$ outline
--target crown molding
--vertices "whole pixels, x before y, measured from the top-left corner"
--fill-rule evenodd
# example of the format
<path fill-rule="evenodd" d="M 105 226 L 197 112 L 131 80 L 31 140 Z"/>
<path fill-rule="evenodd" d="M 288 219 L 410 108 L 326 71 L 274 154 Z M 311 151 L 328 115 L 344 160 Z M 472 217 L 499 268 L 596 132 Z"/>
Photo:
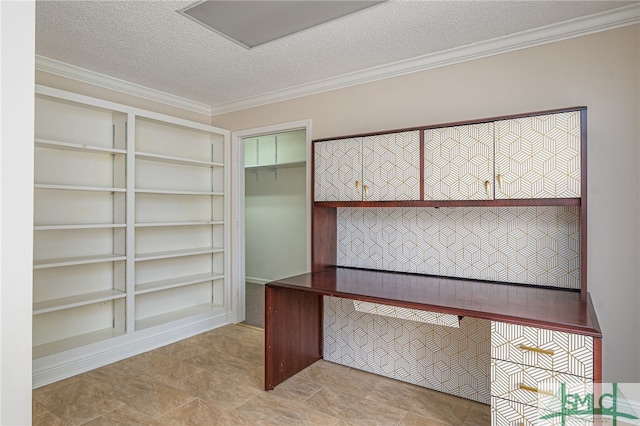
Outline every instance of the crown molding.
<path fill-rule="evenodd" d="M 147 100 L 205 115 L 212 116 L 212 110 L 209 105 L 191 100 L 120 79 L 85 69 L 36 54 L 35 63 L 35 67 L 37 71 L 41 71 L 71 79 L 103 88 L 138 97 Z"/>
<path fill-rule="evenodd" d="M 569 39 L 640 23 L 640 3 L 632 5 L 522 32 L 443 51 L 421 56 L 331 78 L 297 86 L 232 102 L 212 106 L 213 115 L 251 108 L 320 93 L 404 75 L 505 53 Z"/>
<path fill-rule="evenodd" d="M 320 93 L 432 69 L 569 39 L 640 23 L 640 2 L 631 5 L 522 32 L 443 51 L 421 56 L 331 78 L 221 104 L 211 106 L 71 65 L 41 56 L 36 55 L 36 69 L 57 75 L 160 103 L 207 115 L 216 115 Z"/>

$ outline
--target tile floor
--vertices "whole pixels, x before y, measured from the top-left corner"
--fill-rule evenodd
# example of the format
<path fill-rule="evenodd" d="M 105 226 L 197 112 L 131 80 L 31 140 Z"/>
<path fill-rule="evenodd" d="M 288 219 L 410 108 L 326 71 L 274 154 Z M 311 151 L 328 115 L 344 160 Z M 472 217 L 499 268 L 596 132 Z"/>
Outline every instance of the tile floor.
<path fill-rule="evenodd" d="M 33 425 L 53 426 L 62 425 L 281 425 L 419 425 L 435 426 L 490 425 L 489 406 L 320 360 L 268 393 L 263 390 L 263 356 L 264 332 L 256 328 L 239 325 L 230 325 L 37 389 L 33 390 Z"/>

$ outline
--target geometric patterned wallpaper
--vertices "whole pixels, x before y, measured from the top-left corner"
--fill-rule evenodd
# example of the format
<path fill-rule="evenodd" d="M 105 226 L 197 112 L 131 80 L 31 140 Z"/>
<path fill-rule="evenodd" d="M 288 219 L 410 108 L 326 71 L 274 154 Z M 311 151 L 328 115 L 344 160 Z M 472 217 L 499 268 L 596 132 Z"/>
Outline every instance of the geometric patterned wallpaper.
<path fill-rule="evenodd" d="M 356 311 L 352 300 L 324 296 L 324 351 L 323 356 L 325 360 L 466 398 L 486 404 L 490 404 L 490 321 L 481 319 L 465 317 L 459 322 L 459 328 L 437 325 L 360 312 Z"/>
<path fill-rule="evenodd" d="M 510 207 L 400 208 L 337 208 L 337 266 L 405 272 L 573 289 L 580 289 L 580 226 L 579 207 L 552 206 L 548 207 Z"/>

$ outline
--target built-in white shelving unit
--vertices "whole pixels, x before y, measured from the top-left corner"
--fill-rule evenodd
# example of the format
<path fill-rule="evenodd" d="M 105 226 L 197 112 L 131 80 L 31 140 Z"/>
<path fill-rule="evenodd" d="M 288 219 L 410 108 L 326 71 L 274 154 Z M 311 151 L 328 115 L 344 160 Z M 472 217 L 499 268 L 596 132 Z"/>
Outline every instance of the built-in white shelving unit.
<path fill-rule="evenodd" d="M 136 204 L 135 227 L 136 242 L 135 259 L 136 266 L 135 285 L 136 304 L 135 329 L 142 329 L 185 317 L 216 312 L 225 308 L 225 269 L 224 162 L 224 143 L 222 135 L 200 128 L 193 128 L 136 116 L 135 187 Z M 182 268 L 167 270 L 167 262 L 181 263 Z"/>
<path fill-rule="evenodd" d="M 228 255 L 229 227 L 228 173 L 229 131 L 210 126 L 42 86 L 36 87 L 35 143 L 33 332 L 34 386 L 42 385 L 228 323 L 230 318 L 229 261 Z"/>

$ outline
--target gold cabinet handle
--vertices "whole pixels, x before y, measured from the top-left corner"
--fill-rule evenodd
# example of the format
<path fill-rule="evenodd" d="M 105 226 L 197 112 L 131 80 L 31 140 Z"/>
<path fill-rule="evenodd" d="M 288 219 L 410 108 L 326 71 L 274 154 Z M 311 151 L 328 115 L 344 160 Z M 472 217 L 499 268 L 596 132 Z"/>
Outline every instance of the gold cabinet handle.
<path fill-rule="evenodd" d="M 484 184 L 487 196 L 491 196 L 491 184 L 487 179 Z"/>
<path fill-rule="evenodd" d="M 498 186 L 498 188 L 502 189 L 502 183 L 503 179 L 501 174 L 497 174 L 496 179 Z"/>
<path fill-rule="evenodd" d="M 519 347 L 522 350 L 530 351 L 535 352 L 542 353 L 548 355 L 554 355 L 555 352 L 552 350 L 542 349 L 540 348 L 527 346 L 523 344 L 520 344 Z"/>
<path fill-rule="evenodd" d="M 355 186 L 356 190 L 358 190 L 359 191 L 361 187 L 361 185 L 360 181 L 356 180 L 355 182 Z"/>
<path fill-rule="evenodd" d="M 366 185 L 364 185 L 364 193 L 365 197 L 368 197 L 369 193 L 369 187 Z"/>
<path fill-rule="evenodd" d="M 549 396 L 554 396 L 554 393 L 549 391 L 542 390 L 532 387 L 528 386 L 524 384 L 520 383 L 519 385 L 519 389 L 528 391 L 538 393 Z"/>

